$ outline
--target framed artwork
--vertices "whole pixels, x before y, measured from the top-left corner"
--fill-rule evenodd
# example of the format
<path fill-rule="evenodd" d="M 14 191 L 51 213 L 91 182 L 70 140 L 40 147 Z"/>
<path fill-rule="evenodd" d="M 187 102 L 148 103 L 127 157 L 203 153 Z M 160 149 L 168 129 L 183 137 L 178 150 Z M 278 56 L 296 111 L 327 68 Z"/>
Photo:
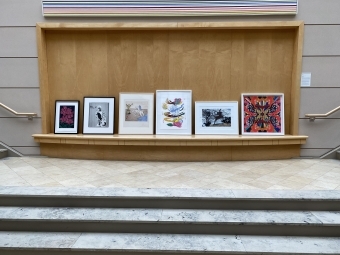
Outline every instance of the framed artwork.
<path fill-rule="evenodd" d="M 83 128 L 83 134 L 114 134 L 114 109 L 115 97 L 84 97 L 84 105 Z"/>
<path fill-rule="evenodd" d="M 55 103 L 55 122 L 54 133 L 57 134 L 77 134 L 78 132 L 79 110 L 79 104 L 80 102 L 76 100 L 57 100 Z"/>
<path fill-rule="evenodd" d="M 156 134 L 167 134 L 188 135 L 192 135 L 192 124 L 191 120 L 192 116 L 192 90 L 156 90 Z"/>
<path fill-rule="evenodd" d="M 241 98 L 242 104 L 242 135 L 284 135 L 284 93 L 264 93 L 262 94 L 242 94 Z"/>
<path fill-rule="evenodd" d="M 237 135 L 239 134 L 238 115 L 238 101 L 224 102 L 214 101 L 210 102 L 202 101 L 196 101 L 195 104 L 195 134 L 224 134 Z"/>
<path fill-rule="evenodd" d="M 120 93 L 119 98 L 119 134 L 153 134 L 154 118 L 154 93 Z"/>

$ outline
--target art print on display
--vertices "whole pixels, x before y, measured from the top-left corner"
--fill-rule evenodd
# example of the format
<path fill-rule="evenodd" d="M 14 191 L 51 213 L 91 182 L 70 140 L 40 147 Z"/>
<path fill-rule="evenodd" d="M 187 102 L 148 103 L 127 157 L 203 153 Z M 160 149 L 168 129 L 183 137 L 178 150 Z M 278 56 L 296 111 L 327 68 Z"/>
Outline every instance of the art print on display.
<path fill-rule="evenodd" d="M 265 93 L 263 94 L 242 94 L 242 134 L 246 135 L 284 135 L 284 95 L 281 93 Z"/>
<path fill-rule="evenodd" d="M 119 134 L 153 134 L 154 105 L 154 93 L 120 93 L 119 104 Z"/>
<path fill-rule="evenodd" d="M 239 134 L 238 125 L 238 101 L 228 102 L 220 102 L 214 101 L 212 102 L 195 102 L 195 134 Z"/>
<path fill-rule="evenodd" d="M 156 134 L 178 134 L 191 135 L 191 131 L 192 101 L 192 90 L 156 90 Z"/>
<path fill-rule="evenodd" d="M 84 106 L 83 129 L 83 134 L 114 134 L 114 102 L 115 98 L 103 97 L 98 98 L 92 97 L 84 97 Z"/>
<path fill-rule="evenodd" d="M 55 124 L 54 133 L 57 134 L 77 134 L 78 132 L 79 109 L 79 101 L 77 101 L 57 100 L 55 104 Z"/>

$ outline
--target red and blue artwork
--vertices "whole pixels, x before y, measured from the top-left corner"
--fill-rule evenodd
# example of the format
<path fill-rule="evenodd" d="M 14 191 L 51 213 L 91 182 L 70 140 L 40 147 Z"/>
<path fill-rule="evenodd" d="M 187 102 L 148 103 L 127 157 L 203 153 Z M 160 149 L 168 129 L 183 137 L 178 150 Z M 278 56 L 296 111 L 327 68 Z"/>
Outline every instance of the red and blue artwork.
<path fill-rule="evenodd" d="M 243 133 L 267 133 L 269 134 L 282 133 L 283 117 L 283 95 L 243 95 L 243 110 L 244 114 L 243 119 L 244 126 L 243 127 Z"/>

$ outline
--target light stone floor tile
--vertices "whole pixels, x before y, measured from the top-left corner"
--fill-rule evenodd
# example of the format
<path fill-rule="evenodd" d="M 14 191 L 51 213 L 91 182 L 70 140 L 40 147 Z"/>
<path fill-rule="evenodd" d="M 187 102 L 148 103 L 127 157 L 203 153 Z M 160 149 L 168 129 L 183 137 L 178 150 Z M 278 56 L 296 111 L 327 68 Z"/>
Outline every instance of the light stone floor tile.
<path fill-rule="evenodd" d="M 285 180 L 279 183 L 280 187 L 281 186 L 287 187 L 294 190 L 298 190 L 302 188 L 307 185 L 304 183 L 297 182 L 295 181 Z"/>
<path fill-rule="evenodd" d="M 311 178 L 305 177 L 296 176 L 292 176 L 286 179 L 288 181 L 293 181 L 301 183 L 306 185 L 316 180 Z"/>
<path fill-rule="evenodd" d="M 237 165 L 231 168 L 238 171 L 245 170 L 243 171 L 248 170 L 255 168 L 256 166 L 241 164 L 242 165 Z"/>
<path fill-rule="evenodd" d="M 234 174 L 238 173 L 233 170 L 232 171 L 228 169 L 224 169 L 226 170 L 217 171 L 210 174 L 210 176 L 220 178 L 229 178 L 231 176 L 236 175 Z"/>
<path fill-rule="evenodd" d="M 233 181 L 233 182 L 237 182 L 245 184 L 253 180 L 253 178 L 249 178 L 244 176 L 236 175 L 232 175 L 234 176 L 231 176 L 227 179 Z"/>
<path fill-rule="evenodd" d="M 303 171 L 294 176 L 303 176 L 301 177 L 316 179 L 326 174 L 323 172 L 318 172 L 310 173 Z"/>
<path fill-rule="evenodd" d="M 48 174 L 46 175 L 50 177 L 54 180 L 58 182 L 63 181 L 65 181 L 71 179 L 77 178 L 79 177 L 69 174 L 63 174 L 57 173 L 55 174 Z"/>
<path fill-rule="evenodd" d="M 315 164 L 308 168 L 309 170 L 322 171 L 329 171 L 337 167 L 334 165 L 329 165 Z"/>
<path fill-rule="evenodd" d="M 266 175 L 259 178 L 255 180 L 257 181 L 262 182 L 267 182 L 272 184 L 273 185 L 277 184 L 278 183 L 279 183 L 285 179 L 283 178 L 279 178 L 276 176 L 272 176 Z"/>
<path fill-rule="evenodd" d="M 258 168 L 258 167 L 252 169 L 247 172 L 251 173 L 258 174 L 262 176 L 268 174 L 272 173 L 273 172 L 273 168 L 265 166 L 266 167 L 262 167 Z"/>
<path fill-rule="evenodd" d="M 264 189 L 264 190 L 269 188 L 273 186 L 273 184 L 268 182 L 255 180 L 249 182 L 246 184 L 260 189 Z"/>
<path fill-rule="evenodd" d="M 310 185 L 306 185 L 306 186 L 300 189 L 301 190 L 323 190 L 323 188 L 321 187 Z"/>
<path fill-rule="evenodd" d="M 100 187 L 103 188 L 126 188 L 128 187 L 124 185 L 119 183 L 114 183 Z"/>
<path fill-rule="evenodd" d="M 290 188 L 283 186 L 278 185 L 274 185 L 270 187 L 269 186 L 268 190 L 292 190 Z"/>
<path fill-rule="evenodd" d="M 193 179 L 195 180 L 191 180 L 183 183 L 178 184 L 172 187 L 175 188 L 200 188 L 209 184 L 209 182 L 206 182 L 202 180 Z"/>
<path fill-rule="evenodd" d="M 22 178 L 33 186 L 38 186 L 43 185 L 49 183 L 56 182 L 51 178 L 49 178 L 45 176 L 33 175 L 24 175 L 26 176 L 22 176 Z"/>
<path fill-rule="evenodd" d="M 324 175 L 316 179 L 316 181 L 329 182 L 329 183 L 340 184 L 340 177 L 336 176 L 327 176 L 327 174 Z"/>
<path fill-rule="evenodd" d="M 85 181 L 80 179 L 74 178 L 75 179 L 70 179 L 62 181 L 60 181 L 61 184 L 66 187 L 80 187 L 78 186 L 85 187 L 94 187 L 94 186 L 89 184 Z"/>
<path fill-rule="evenodd" d="M 62 186 L 71 187 L 134 187 L 161 188 L 170 188 L 179 187 L 188 188 L 245 189 L 259 189 L 330 190 L 340 189 L 340 161 L 334 160 L 308 159 L 275 160 L 247 162 L 243 161 L 229 162 L 151 162 L 123 161 L 58 159 L 43 157 L 24 157 L 22 158 L 8 158 L 0 160 L 0 186 L 41 186 L 58 187 Z"/>
<path fill-rule="evenodd" d="M 339 184 L 340 183 L 335 184 L 337 183 L 333 183 L 322 181 L 317 180 L 315 181 L 310 183 L 310 185 L 316 186 L 321 188 L 320 189 L 332 190 L 336 188 Z"/>
<path fill-rule="evenodd" d="M 36 185 L 32 185 L 32 186 L 43 187 L 64 187 L 63 185 L 58 182 L 47 182 L 49 183 L 45 183 Z"/>
<path fill-rule="evenodd" d="M 228 189 L 228 188 L 214 183 L 210 183 L 210 184 L 200 187 L 200 189 Z"/>
<path fill-rule="evenodd" d="M 234 175 L 236 176 L 249 178 L 254 179 L 256 179 L 261 177 L 265 174 L 255 173 L 251 171 L 253 170 L 251 170 L 241 173 Z"/>

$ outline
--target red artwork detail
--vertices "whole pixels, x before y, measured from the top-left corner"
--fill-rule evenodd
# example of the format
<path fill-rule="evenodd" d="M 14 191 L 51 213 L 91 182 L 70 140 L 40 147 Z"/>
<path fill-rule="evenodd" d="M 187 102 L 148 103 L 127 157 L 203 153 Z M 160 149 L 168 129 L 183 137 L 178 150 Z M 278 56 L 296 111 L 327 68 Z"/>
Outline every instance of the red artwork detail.
<path fill-rule="evenodd" d="M 244 96 L 244 103 L 243 107 L 244 115 L 244 133 L 280 133 L 282 129 L 282 113 L 281 96 L 253 96 Z"/>

